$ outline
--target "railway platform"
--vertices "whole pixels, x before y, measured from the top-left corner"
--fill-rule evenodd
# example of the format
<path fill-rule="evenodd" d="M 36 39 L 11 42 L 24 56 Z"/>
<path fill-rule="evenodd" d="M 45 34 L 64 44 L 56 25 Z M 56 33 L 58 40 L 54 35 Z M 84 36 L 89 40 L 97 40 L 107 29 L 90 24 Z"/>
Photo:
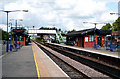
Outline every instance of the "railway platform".
<path fill-rule="evenodd" d="M 84 48 L 75 46 L 71 46 L 63 44 L 50 43 L 48 44 L 53 44 L 59 46 L 61 46 L 69 48 L 78 50 L 88 52 L 99 54 L 108 56 L 118 58 L 120 58 L 120 52 L 116 52 L 112 51 L 114 52 L 110 51 L 109 51 L 103 48 L 99 49 L 89 48 Z"/>
<path fill-rule="evenodd" d="M 46 78 L 50 77 L 55 78 L 60 78 L 69 79 L 69 77 L 57 64 L 53 62 L 54 61 L 50 59 L 38 46 L 34 43 L 32 43 L 32 47 L 35 58 L 36 58 L 36 62 L 38 66 L 38 70 L 41 78 L 46 77 Z"/>
<path fill-rule="evenodd" d="M 27 46 L 23 46 L 22 48 L 15 52 L 10 52 L 1 58 L 2 60 L 2 76 L 3 78 L 1 79 L 19 79 L 23 78 L 22 79 L 26 78 L 31 79 L 35 79 L 46 78 L 50 77 L 57 78 L 55 77 L 59 78 L 58 77 L 62 78 L 66 78 L 68 79 L 69 77 L 68 75 L 63 72 L 61 68 L 58 67 L 60 66 L 58 66 L 43 52 L 36 44 L 32 43 L 31 44 Z"/>
<path fill-rule="evenodd" d="M 6 55 L 2 57 L 2 75 L 3 79 L 7 79 L 5 78 L 10 79 L 8 78 L 14 79 L 19 78 L 17 79 L 24 78 L 31 78 L 29 79 L 33 78 L 37 79 L 37 75 L 36 68 L 34 63 L 34 59 L 32 49 L 31 44 L 27 46 L 23 46 L 22 48 L 15 52 L 8 52 L 8 54 L 6 54 Z"/>

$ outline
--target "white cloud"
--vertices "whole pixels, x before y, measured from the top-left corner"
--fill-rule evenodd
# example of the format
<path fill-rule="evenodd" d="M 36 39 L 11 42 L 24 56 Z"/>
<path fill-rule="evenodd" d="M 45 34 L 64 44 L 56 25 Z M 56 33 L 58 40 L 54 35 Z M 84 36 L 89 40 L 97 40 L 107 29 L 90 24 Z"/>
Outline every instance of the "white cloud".
<path fill-rule="evenodd" d="M 91 24 L 83 24 L 84 21 L 93 22 L 107 22 L 112 21 L 116 19 L 116 16 L 113 16 L 109 15 L 109 12 L 113 12 L 108 10 L 110 9 L 106 6 L 107 3 L 111 1 L 112 2 L 116 2 L 116 4 L 119 0 L 85 0 L 33 0 L 11 0 L 13 1 L 8 0 L 4 0 L 4 9 L 7 10 L 16 10 L 20 9 L 20 10 L 24 9 L 28 9 L 29 11 L 28 13 L 18 12 L 9 14 L 9 18 L 17 18 L 15 19 L 22 18 L 24 20 L 23 22 L 25 25 L 30 27 L 34 25 L 37 28 L 44 26 L 52 25 L 56 25 L 56 27 L 68 30 L 76 29 L 77 31 L 78 29 L 91 28 L 95 26 Z M 5 16 L 2 16 L 3 20 L 3 24 L 7 23 L 6 22 Z M 100 27 L 103 25 L 97 25 Z"/>
<path fill-rule="evenodd" d="M 101 2 L 100 1 L 96 2 L 93 0 L 82 0 L 84 1 L 78 0 L 77 4 L 75 8 L 75 11 L 81 15 L 92 15 L 96 13 L 105 11 L 106 10 L 105 3 Z"/>
<path fill-rule="evenodd" d="M 7 26 L 4 24 L 0 24 L 0 28 L 6 31 L 7 31 Z"/>
<path fill-rule="evenodd" d="M 109 11 L 104 13 L 103 13 L 100 19 L 102 21 L 108 22 L 116 20 L 118 17 L 118 15 L 110 15 L 111 12 Z"/>

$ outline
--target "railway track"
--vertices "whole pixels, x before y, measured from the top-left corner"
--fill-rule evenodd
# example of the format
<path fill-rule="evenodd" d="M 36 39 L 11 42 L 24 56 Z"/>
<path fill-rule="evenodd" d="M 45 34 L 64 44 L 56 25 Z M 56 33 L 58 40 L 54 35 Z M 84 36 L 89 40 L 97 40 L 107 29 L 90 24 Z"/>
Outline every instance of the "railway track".
<path fill-rule="evenodd" d="M 81 73 L 72 67 L 70 65 L 66 63 L 62 60 L 53 54 L 52 54 L 48 51 L 47 50 L 40 46 L 41 49 L 54 61 L 66 74 L 71 78 L 78 78 L 83 79 L 84 78 L 85 79 L 89 79 L 87 76 L 82 73 Z"/>
<path fill-rule="evenodd" d="M 83 55 L 81 55 L 72 51 L 72 52 L 61 47 L 53 46 L 48 44 L 44 44 L 44 45 L 49 47 L 54 50 L 62 54 L 64 54 L 64 55 L 69 57 L 79 62 L 89 66 L 101 72 L 110 76 L 114 78 L 120 78 L 119 74 L 120 76 L 120 71 L 119 64 L 118 62 L 115 66 L 116 61 L 114 64 L 114 61 L 110 61 L 110 65 L 108 61 L 108 63 L 104 62 L 103 63 L 104 60 L 103 58 L 103 61 L 101 61 L 98 59 L 96 61 L 97 56 L 93 56 L 89 57 L 87 55 L 87 57 Z M 114 66 L 112 65 L 111 64 L 111 63 L 115 65 Z M 116 60 L 119 61 L 119 60 L 120 59 Z M 106 59 L 105 61 L 107 61 Z"/>
<path fill-rule="evenodd" d="M 77 56 L 72 56 L 74 55 L 69 54 L 69 57 L 68 54 L 69 53 L 64 52 L 61 54 L 61 53 L 62 50 L 58 50 L 60 51 L 54 49 L 56 48 L 52 47 L 52 49 L 45 46 L 43 45 L 45 44 L 41 44 L 37 42 L 34 42 L 39 46 L 41 47 L 39 48 L 43 48 L 41 49 L 50 53 L 52 53 L 52 55 L 53 55 L 62 61 L 64 61 L 64 63 L 66 63 L 70 66 L 76 70 L 78 70 L 76 71 L 80 73 L 81 72 L 88 77 L 85 78 L 92 78 L 99 77 L 106 78 L 110 78 L 109 76 L 114 77 L 114 78 L 118 78 L 119 77 L 109 74 L 105 75 L 105 74 L 99 72 L 89 67 L 82 64 L 80 64 L 78 60 L 80 60 L 85 61 L 83 59 Z M 95 63 L 91 63 L 90 59 L 87 63 L 89 63 L 90 65 L 90 63 L 95 65 Z M 64 56 L 66 53 L 68 55 Z M 65 54 L 63 55 L 62 56 L 63 53 Z M 55 58 L 53 57 L 52 57 L 50 58 Z M 53 48 L 54 50 L 52 50 Z M 106 75 L 110 75 L 108 76 Z"/>
<path fill-rule="evenodd" d="M 92 53 L 88 51 L 78 50 L 78 48 L 75 49 L 64 46 L 65 47 L 55 44 L 46 43 L 48 47 L 48 45 L 50 45 L 58 48 L 59 49 L 67 50 L 68 51 L 73 52 L 80 55 L 85 57 L 88 58 L 93 59 L 95 61 L 96 59 L 96 63 L 98 61 L 104 64 L 108 65 L 117 69 L 120 69 L 120 64 L 117 62 L 120 62 L 120 59 L 118 58 L 113 57 L 109 56 L 96 53 Z"/>

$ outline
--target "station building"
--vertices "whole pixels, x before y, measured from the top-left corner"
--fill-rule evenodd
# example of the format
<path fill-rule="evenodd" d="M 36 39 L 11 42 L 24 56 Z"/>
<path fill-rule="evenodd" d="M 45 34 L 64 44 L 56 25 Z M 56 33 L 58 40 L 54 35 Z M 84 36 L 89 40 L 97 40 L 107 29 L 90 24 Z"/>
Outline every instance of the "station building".
<path fill-rule="evenodd" d="M 101 46 L 102 47 L 103 47 L 103 43 L 104 45 L 106 38 L 106 34 L 108 33 L 104 33 L 102 32 L 98 29 L 95 30 L 95 28 L 90 28 L 92 29 L 87 29 L 73 32 L 66 34 L 67 38 L 66 41 L 67 39 L 66 44 L 80 47 L 94 47 L 94 43 L 95 43 Z M 95 37 L 95 42 L 94 40 Z"/>
<path fill-rule="evenodd" d="M 12 32 L 13 32 L 12 35 L 12 43 L 14 46 L 16 41 L 17 41 L 17 45 L 21 44 L 23 46 L 27 45 L 29 43 L 30 39 L 28 36 L 27 32 L 24 32 L 27 30 L 23 29 L 13 29 Z"/>

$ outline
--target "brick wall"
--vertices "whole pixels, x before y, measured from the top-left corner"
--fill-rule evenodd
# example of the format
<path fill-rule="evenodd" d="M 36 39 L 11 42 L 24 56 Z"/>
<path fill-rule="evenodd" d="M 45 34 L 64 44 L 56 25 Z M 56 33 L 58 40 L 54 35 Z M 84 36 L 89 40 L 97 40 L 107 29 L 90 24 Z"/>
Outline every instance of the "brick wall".
<path fill-rule="evenodd" d="M 94 47 L 94 42 L 85 42 L 84 45 L 84 47 L 91 47 L 89 48 Z"/>
<path fill-rule="evenodd" d="M 89 42 L 89 35 L 85 35 L 84 38 L 84 47 L 91 47 L 89 48 L 94 47 L 94 42 Z M 85 37 L 88 37 L 88 42 L 85 42 Z M 96 40 L 96 42 L 97 42 L 97 41 Z"/>
<path fill-rule="evenodd" d="M 84 38 L 84 47 L 90 47 L 90 48 L 94 47 L 94 40 L 93 42 L 89 42 L 89 35 L 85 35 L 84 37 L 80 37 L 79 35 L 78 40 L 77 46 L 80 47 L 82 47 L 82 38 Z M 101 45 L 103 48 L 103 44 L 106 37 L 105 36 L 101 36 L 102 40 L 101 41 Z M 85 37 L 88 37 L 88 42 L 85 42 Z M 97 43 L 97 36 L 99 35 L 94 36 L 96 37 L 96 45 Z M 75 42 L 73 41 L 67 41 L 70 42 Z M 74 46 L 74 45 L 73 44 L 73 46 Z"/>

